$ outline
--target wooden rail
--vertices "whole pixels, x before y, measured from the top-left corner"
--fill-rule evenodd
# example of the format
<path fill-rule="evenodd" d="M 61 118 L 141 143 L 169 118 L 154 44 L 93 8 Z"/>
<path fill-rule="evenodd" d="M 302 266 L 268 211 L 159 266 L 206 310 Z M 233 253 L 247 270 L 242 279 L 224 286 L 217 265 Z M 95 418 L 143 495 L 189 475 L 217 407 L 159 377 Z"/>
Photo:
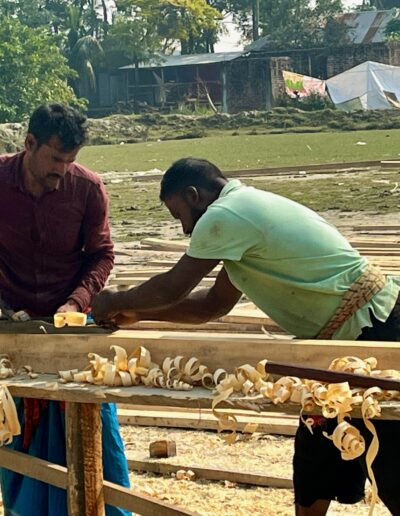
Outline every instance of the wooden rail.
<path fill-rule="evenodd" d="M 0 467 L 13 471 L 65 490 L 69 490 L 69 474 L 67 468 L 2 446 L 0 449 Z M 192 515 L 195 513 L 178 508 L 146 495 L 135 492 L 130 489 L 114 484 L 108 481 L 103 481 L 103 488 L 104 502 L 145 516 L 163 515 L 168 516 Z M 71 507 L 69 504 L 69 514 L 72 516 L 91 514 L 93 516 L 100 516 L 100 510 L 89 513 L 81 506 L 76 506 L 73 510 L 78 512 L 71 512 Z"/>

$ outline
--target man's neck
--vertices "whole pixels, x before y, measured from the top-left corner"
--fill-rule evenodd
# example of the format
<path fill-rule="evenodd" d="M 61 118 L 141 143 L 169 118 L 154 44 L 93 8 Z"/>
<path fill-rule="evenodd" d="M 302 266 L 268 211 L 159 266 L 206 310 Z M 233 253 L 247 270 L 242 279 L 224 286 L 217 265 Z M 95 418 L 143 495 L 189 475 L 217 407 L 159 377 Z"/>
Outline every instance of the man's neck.
<path fill-rule="evenodd" d="M 40 198 L 44 193 L 44 189 L 42 185 L 35 179 L 30 171 L 27 157 L 25 154 L 23 161 L 22 167 L 23 181 L 24 189 L 30 194 L 36 198 Z"/>

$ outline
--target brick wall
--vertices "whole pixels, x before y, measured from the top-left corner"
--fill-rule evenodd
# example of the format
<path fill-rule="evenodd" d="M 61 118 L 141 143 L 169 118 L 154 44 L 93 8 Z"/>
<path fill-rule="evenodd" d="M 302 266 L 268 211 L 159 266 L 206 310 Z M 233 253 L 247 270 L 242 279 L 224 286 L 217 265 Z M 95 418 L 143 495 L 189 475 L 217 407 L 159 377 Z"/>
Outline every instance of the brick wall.
<path fill-rule="evenodd" d="M 391 46 L 384 43 L 378 43 L 374 44 L 354 45 L 334 49 L 327 59 L 327 79 L 345 71 L 366 61 L 374 61 L 385 64 L 391 64 L 396 65 L 400 63 L 394 63 L 392 55 L 396 55 L 396 59 L 400 58 L 399 49 L 394 49 L 391 52 Z"/>
<path fill-rule="evenodd" d="M 244 110 L 265 110 L 271 104 L 271 79 L 268 59 L 262 56 L 252 57 L 237 59 L 229 63 L 226 69 L 227 101 L 227 111 L 231 113 L 238 112 Z"/>

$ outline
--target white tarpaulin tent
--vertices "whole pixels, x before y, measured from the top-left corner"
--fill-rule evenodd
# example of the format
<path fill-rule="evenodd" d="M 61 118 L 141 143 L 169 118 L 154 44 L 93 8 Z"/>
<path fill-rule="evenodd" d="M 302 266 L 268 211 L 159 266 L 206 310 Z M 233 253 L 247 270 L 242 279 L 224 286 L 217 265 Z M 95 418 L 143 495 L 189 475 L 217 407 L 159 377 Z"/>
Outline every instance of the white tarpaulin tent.
<path fill-rule="evenodd" d="M 338 109 L 347 110 L 345 111 L 360 109 L 387 109 L 400 108 L 400 67 L 393 66 L 370 61 L 367 61 L 359 65 L 329 79 L 326 82 L 329 93 L 332 100 Z"/>

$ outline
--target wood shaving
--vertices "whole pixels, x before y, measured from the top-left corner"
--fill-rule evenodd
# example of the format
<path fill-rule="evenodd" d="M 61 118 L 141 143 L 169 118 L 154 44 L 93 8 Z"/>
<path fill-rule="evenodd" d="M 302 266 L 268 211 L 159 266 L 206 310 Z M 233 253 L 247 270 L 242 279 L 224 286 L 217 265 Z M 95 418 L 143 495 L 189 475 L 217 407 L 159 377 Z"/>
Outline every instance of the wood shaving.
<path fill-rule="evenodd" d="M 21 434 L 21 430 L 15 405 L 14 401 L 6 386 L 1 384 L 0 389 L 0 446 L 11 443 L 14 436 Z"/>
<path fill-rule="evenodd" d="M 284 377 L 272 382 L 265 370 L 267 360 L 260 361 L 255 367 L 248 364 L 239 367 L 230 375 L 223 369 L 217 369 L 213 374 L 194 356 L 187 360 L 182 356 L 164 359 L 161 367 L 151 361 L 150 352 L 141 345 L 128 357 L 125 349 L 119 346 L 110 346 L 115 354 L 114 360 L 110 361 L 96 354 L 89 353 L 90 364 L 84 371 L 60 371 L 61 379 L 68 381 L 83 382 L 116 386 L 130 386 L 139 384 L 177 390 L 191 390 L 194 385 L 215 386 L 217 393 L 212 403 L 213 414 L 218 418 L 218 432 L 229 431 L 222 436 L 225 441 L 231 444 L 237 440 L 237 420 L 234 414 L 217 410 L 218 405 L 236 393 L 250 398 L 260 396 L 270 399 L 275 404 L 289 401 L 301 405 L 301 418 L 312 433 L 313 418 L 303 418 L 304 413 L 311 413 L 319 409 L 325 418 L 337 418 L 338 424 L 331 436 L 324 433 L 340 451 L 343 460 L 352 460 L 362 455 L 365 451 L 365 442 L 359 431 L 346 420 L 356 406 L 361 407 L 361 413 L 366 426 L 373 436 L 372 442 L 367 451 L 366 458 L 367 467 L 372 485 L 372 494 L 369 514 L 371 514 L 378 498 L 377 487 L 372 468 L 372 464 L 379 450 L 379 444 L 374 426 L 370 420 L 380 416 L 379 400 L 400 398 L 399 391 L 383 391 L 376 387 L 368 389 L 351 389 L 348 382 L 330 384 L 294 377 Z M 395 370 L 377 370 L 377 360 L 371 357 L 364 360 L 350 356 L 335 359 L 328 367 L 332 370 L 381 377 L 400 377 L 400 372 Z M 247 434 L 256 431 L 257 425 L 249 425 L 246 429 Z"/>
<path fill-rule="evenodd" d="M 94 353 L 88 353 L 89 365 L 82 371 L 75 370 L 59 371 L 59 376 L 63 382 L 73 381 L 79 383 L 88 383 L 100 385 L 107 385 L 113 387 L 127 387 L 141 384 L 145 386 L 187 391 L 192 389 L 196 385 L 201 385 L 211 389 L 215 384 L 212 376 L 206 366 L 202 365 L 196 357 L 192 357 L 187 360 L 181 355 L 174 358 L 167 357 L 161 365 L 152 362 L 150 352 L 142 346 L 138 347 L 129 357 L 127 351 L 120 346 L 113 345 L 110 349 L 115 353 L 114 359 L 110 360 Z"/>

